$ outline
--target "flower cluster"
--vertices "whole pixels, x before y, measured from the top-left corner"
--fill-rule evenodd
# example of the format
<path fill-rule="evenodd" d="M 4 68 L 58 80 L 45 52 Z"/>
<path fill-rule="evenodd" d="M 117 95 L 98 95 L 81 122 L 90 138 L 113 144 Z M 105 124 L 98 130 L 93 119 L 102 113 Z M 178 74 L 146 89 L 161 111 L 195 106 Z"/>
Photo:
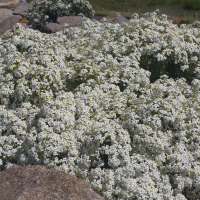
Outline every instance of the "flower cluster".
<path fill-rule="evenodd" d="M 0 171 L 4 170 L 13 165 L 43 165 L 47 167 L 65 171 L 74 175 L 90 184 L 93 189 L 108 200 L 120 199 L 127 200 L 134 199 L 183 200 L 200 198 L 200 113 L 199 106 L 200 102 L 199 57 L 199 41 L 200 29 L 184 25 L 180 27 L 167 21 L 164 15 L 159 19 L 155 13 L 149 13 L 147 19 L 140 19 L 136 13 L 128 23 L 116 24 L 107 23 L 105 19 L 101 22 L 93 22 L 85 16 L 81 27 L 66 28 L 59 32 L 48 35 L 32 29 L 26 29 L 17 24 L 0 38 Z M 194 73 L 192 78 L 186 74 L 181 74 L 181 70 Z M 173 66 L 175 75 L 170 73 L 169 66 Z"/>
<path fill-rule="evenodd" d="M 45 25 L 51 22 L 57 23 L 56 22 L 57 18 L 60 17 L 64 16 L 75 15 L 75 16 L 79 15 L 91 18 L 93 17 L 95 12 L 94 11 L 88 1 L 84 0 L 51 0 L 46 2 L 42 0 L 36 0 L 32 1 L 34 2 L 33 6 L 30 6 L 24 13 L 23 18 L 27 20 L 28 20 L 28 24 L 32 26 L 33 29 L 36 29 L 41 31 Z"/>

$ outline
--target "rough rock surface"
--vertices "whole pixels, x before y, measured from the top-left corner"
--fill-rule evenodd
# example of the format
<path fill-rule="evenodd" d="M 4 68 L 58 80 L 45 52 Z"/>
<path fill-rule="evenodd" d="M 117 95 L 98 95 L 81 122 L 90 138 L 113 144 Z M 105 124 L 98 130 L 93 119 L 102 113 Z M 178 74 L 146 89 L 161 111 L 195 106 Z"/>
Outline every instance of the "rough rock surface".
<path fill-rule="evenodd" d="M 9 16 L 10 15 L 5 15 L 3 22 L 1 19 L 0 22 L 0 34 L 2 34 L 6 31 L 9 30 L 17 23 L 21 20 L 22 20 L 22 16 L 18 15 L 14 16 L 13 15 Z"/>
<path fill-rule="evenodd" d="M 63 26 L 59 24 L 55 23 L 51 23 L 53 22 L 49 23 L 48 25 L 44 26 L 43 31 L 41 32 L 48 33 L 54 33 L 58 31 L 62 28 L 63 28 Z"/>
<path fill-rule="evenodd" d="M 43 30 L 41 31 L 44 33 L 54 33 L 58 31 L 63 28 L 65 23 L 66 23 L 70 26 L 67 27 L 77 27 L 81 25 L 82 23 L 83 18 L 80 16 L 65 16 L 61 17 L 58 17 L 57 19 L 57 23 L 52 23 L 52 22 L 44 26 Z"/>
<path fill-rule="evenodd" d="M 15 24 L 20 22 L 21 21 L 23 17 L 23 13 L 27 8 L 33 4 L 33 2 L 27 4 L 25 0 L 0 0 L 0 36 L 4 36 L 2 35 L 8 30 L 12 29 L 12 28 Z M 24 27 L 28 28 L 31 26 L 27 26 L 26 24 L 23 24 Z M 12 1 L 12 5 L 11 3 Z"/>
<path fill-rule="evenodd" d="M 4 8 L 6 9 L 0 9 L 0 23 L 1 23 L 8 18 L 12 16 L 12 10 L 8 9 Z"/>
<path fill-rule="evenodd" d="M 20 5 L 20 4 L 19 0 L 0 0 L 0 8 L 7 8 L 13 10 Z"/>
<path fill-rule="evenodd" d="M 105 200 L 104 198 L 91 189 L 91 187 L 85 182 L 79 179 L 72 175 L 59 170 L 52 169 L 48 169 L 44 166 L 37 165 L 19 166 L 15 165 L 5 170 L 0 172 L 0 199 L 3 200 Z"/>
<path fill-rule="evenodd" d="M 126 18 L 122 16 L 121 15 L 119 12 L 115 12 L 117 13 L 114 13 L 111 15 L 107 17 L 108 22 L 111 23 L 117 23 L 128 22 L 130 21 Z"/>
<path fill-rule="evenodd" d="M 66 23 L 71 27 L 76 27 L 81 25 L 82 23 L 82 17 L 80 16 L 64 16 L 62 17 L 58 17 L 57 19 L 57 23 L 61 24 L 59 25 L 64 25 Z"/>

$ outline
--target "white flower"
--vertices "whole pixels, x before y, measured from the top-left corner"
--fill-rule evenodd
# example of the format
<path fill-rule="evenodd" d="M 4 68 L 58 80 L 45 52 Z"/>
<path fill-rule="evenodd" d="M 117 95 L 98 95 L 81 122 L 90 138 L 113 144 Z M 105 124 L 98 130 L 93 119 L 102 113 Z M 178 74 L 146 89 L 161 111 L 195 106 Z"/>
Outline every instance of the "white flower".
<path fill-rule="evenodd" d="M 182 67 L 181 65 L 181 70 L 184 71 L 189 68 L 189 65 L 183 65 Z"/>
<path fill-rule="evenodd" d="M 37 164 L 65 171 L 81 178 L 91 185 L 94 190 L 100 193 L 107 199 L 185 199 L 188 194 L 192 200 L 199 198 L 199 180 L 200 170 L 198 160 L 200 153 L 199 145 L 200 120 L 199 107 L 200 100 L 199 67 L 199 29 L 186 26 L 179 28 L 175 25 L 168 22 L 165 17 L 158 19 L 155 13 L 149 13 L 147 19 L 139 19 L 135 14 L 128 24 L 94 23 L 85 18 L 83 23 L 80 27 L 64 29 L 54 34 L 48 35 L 29 29 L 25 29 L 18 23 L 0 39 L 0 166 L 7 168 L 16 164 L 20 165 Z M 189 86 L 185 77 L 174 79 L 164 70 L 168 68 L 182 74 L 181 70 L 194 70 L 196 77 Z M 156 82 L 151 82 L 151 76 L 155 74 L 159 70 Z M 141 68 L 142 63 L 148 67 L 145 69 Z M 84 1 L 78 1 L 77 5 Z"/>

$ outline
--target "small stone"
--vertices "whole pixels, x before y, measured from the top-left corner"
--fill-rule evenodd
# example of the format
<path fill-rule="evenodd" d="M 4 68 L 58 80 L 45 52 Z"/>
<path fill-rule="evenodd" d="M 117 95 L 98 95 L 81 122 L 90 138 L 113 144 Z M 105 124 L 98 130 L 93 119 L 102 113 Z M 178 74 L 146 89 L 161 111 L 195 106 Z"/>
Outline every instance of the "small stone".
<path fill-rule="evenodd" d="M 62 17 L 58 17 L 57 19 L 57 23 L 61 24 L 59 25 L 64 25 L 66 22 L 69 26 L 70 27 L 80 26 L 82 23 L 83 18 L 80 16 L 64 16 Z"/>
<path fill-rule="evenodd" d="M 58 24 L 56 23 L 52 23 L 52 22 L 44 26 L 42 32 L 47 33 L 47 34 L 54 33 L 58 31 L 62 28 L 63 28 L 63 25 Z"/>
<path fill-rule="evenodd" d="M 107 21 L 110 23 L 120 23 L 125 22 L 126 23 L 130 21 L 126 18 L 122 16 L 121 15 L 119 12 L 115 12 L 117 13 L 114 13 L 110 15 L 107 17 Z"/>

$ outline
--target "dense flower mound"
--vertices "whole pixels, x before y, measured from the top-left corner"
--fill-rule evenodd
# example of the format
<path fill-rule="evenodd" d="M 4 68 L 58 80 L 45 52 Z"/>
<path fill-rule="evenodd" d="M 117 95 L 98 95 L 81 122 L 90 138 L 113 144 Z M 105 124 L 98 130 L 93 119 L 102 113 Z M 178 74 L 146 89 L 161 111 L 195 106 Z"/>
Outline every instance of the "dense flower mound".
<path fill-rule="evenodd" d="M 135 13 L 129 23 L 115 24 L 106 23 L 92 22 L 89 18 L 85 18 L 81 26 L 76 28 L 67 28 L 57 33 L 48 35 L 32 29 L 24 29 L 20 24 L 16 24 L 13 29 L 6 32 L 0 41 L 0 170 L 4 170 L 13 165 L 44 165 L 49 168 L 53 168 L 66 171 L 89 183 L 94 190 L 106 198 L 112 200 L 116 199 L 127 200 L 133 199 L 179 200 L 200 198 L 200 100 L 199 59 L 200 55 L 199 44 L 200 30 L 193 25 L 189 26 L 184 25 L 178 26 L 167 21 L 165 16 L 158 18 L 155 13 L 150 13 L 146 20 L 140 19 Z"/>

